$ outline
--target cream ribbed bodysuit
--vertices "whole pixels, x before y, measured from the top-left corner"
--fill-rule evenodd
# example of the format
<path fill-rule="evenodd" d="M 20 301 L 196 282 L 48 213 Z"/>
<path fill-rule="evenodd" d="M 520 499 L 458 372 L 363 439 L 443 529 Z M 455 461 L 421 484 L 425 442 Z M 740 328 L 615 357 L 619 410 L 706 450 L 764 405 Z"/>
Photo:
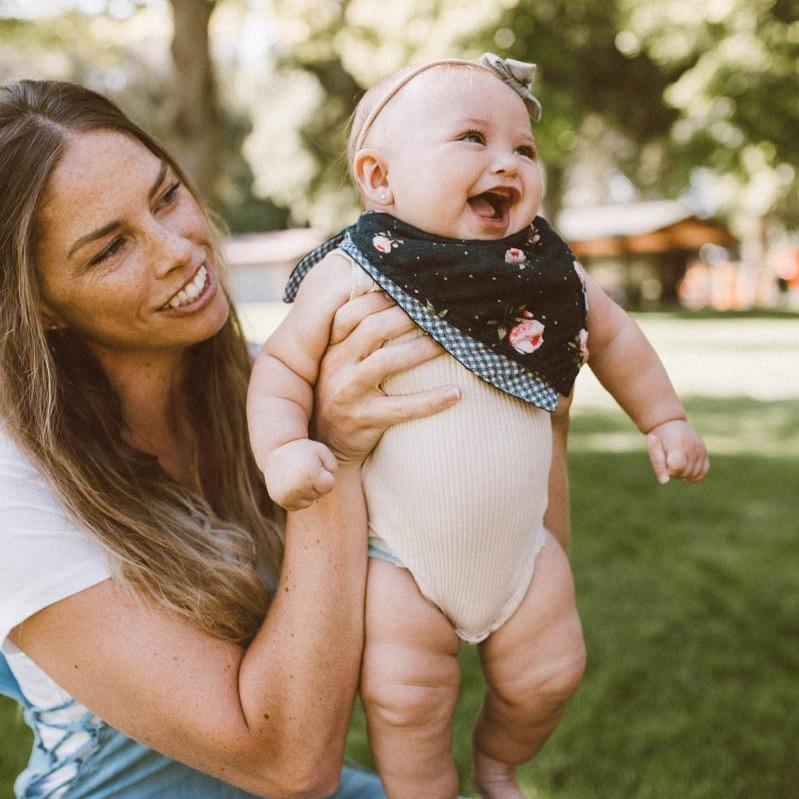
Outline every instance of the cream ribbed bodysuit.
<path fill-rule="evenodd" d="M 369 518 L 369 531 L 378 551 L 387 550 L 409 569 L 423 595 L 443 611 L 461 639 L 476 644 L 502 625 L 519 606 L 531 581 L 536 557 L 548 536 L 543 526 L 551 453 L 551 424 L 548 412 L 510 396 L 479 379 L 447 353 L 387 379 L 381 386 L 388 395 L 402 395 L 447 385 L 458 385 L 462 399 L 447 412 L 389 427 L 363 466 L 363 482 Z M 351 298 L 380 288 L 353 261 Z M 424 335 L 418 329 L 396 341 Z"/>

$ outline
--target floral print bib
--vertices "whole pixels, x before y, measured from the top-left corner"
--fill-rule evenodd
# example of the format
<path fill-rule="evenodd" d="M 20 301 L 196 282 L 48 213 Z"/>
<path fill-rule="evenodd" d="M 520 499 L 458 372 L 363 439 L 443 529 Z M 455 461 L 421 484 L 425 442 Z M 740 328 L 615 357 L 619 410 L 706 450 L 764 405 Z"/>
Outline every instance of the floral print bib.
<path fill-rule="evenodd" d="M 383 212 L 364 212 L 355 224 L 323 244 L 298 263 L 287 284 L 284 299 L 291 302 L 306 272 L 336 246 L 345 251 L 427 332 L 470 371 L 505 392 L 550 411 L 556 407 L 558 394 L 568 395 L 587 354 L 587 305 L 582 269 L 567 245 L 540 216 L 520 232 L 499 240 L 473 240 L 453 239 L 432 235 Z"/>

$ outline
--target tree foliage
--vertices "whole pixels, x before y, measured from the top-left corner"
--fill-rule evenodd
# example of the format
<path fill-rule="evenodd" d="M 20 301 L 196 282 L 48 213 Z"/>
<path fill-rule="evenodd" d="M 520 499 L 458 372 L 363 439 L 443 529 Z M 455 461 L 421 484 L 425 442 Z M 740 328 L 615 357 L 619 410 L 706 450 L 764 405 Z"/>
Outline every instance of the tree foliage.
<path fill-rule="evenodd" d="M 727 210 L 756 215 L 775 215 L 788 224 L 799 222 L 799 196 L 794 165 L 799 164 L 799 140 L 795 134 L 799 124 L 799 2 L 795 0 L 715 0 L 702 10 L 691 0 L 665 0 L 648 5 L 639 0 L 627 0 L 629 26 L 642 51 L 648 53 L 659 67 L 676 75 L 666 90 L 665 102 L 679 113 L 669 140 L 670 161 L 674 164 L 673 178 L 684 183 L 691 169 L 700 164 L 718 175 L 728 196 Z"/>
<path fill-rule="evenodd" d="M 137 122 L 175 154 L 212 205 L 235 231 L 284 226 L 287 213 L 267 199 L 253 196 L 254 173 L 243 155 L 244 141 L 253 128 L 248 115 L 232 104 L 215 102 L 216 83 L 210 52 L 205 45 L 209 23 L 216 0 L 173 0 L 178 16 L 174 38 L 168 6 L 143 0 L 130 0 L 125 8 L 101 1 L 96 14 L 88 14 L 64 0 L 61 10 L 50 3 L 25 3 L 0 0 L 0 83 L 25 78 L 70 80 L 100 91 L 114 100 Z"/>
<path fill-rule="evenodd" d="M 547 173 L 547 211 L 553 216 L 567 191 L 607 200 L 617 177 L 626 176 L 628 190 L 641 196 L 678 197 L 694 184 L 713 185 L 725 211 L 734 216 L 770 216 L 791 225 L 799 222 L 799 190 L 797 184 L 799 105 L 799 0 L 568 0 L 395 0 L 170 0 L 170 4 L 129 0 L 127 18 L 114 18 L 111 1 L 93 15 L 74 10 L 78 0 L 59 0 L 60 13 L 12 13 L 37 4 L 0 0 L 0 77 L 43 76 L 76 80 L 108 93 L 175 150 L 237 229 L 284 224 L 289 210 L 295 222 L 311 221 L 329 228 L 346 220 L 355 212 L 356 198 L 346 179 L 343 158 L 346 123 L 362 91 L 384 75 L 410 62 L 450 55 L 477 57 L 484 49 L 539 64 L 537 92 L 545 111 L 535 131 Z M 230 50 L 256 22 L 270 42 L 255 63 Z M 163 10 L 173 7 L 177 26 L 174 42 Z M 213 49 L 203 45 L 210 23 Z M 225 25 L 213 28 L 222 13 Z"/>

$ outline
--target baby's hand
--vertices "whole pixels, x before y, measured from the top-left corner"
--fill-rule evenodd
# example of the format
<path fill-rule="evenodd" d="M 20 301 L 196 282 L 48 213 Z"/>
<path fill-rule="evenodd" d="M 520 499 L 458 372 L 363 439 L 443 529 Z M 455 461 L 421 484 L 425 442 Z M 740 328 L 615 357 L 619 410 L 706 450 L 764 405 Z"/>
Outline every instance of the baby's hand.
<path fill-rule="evenodd" d="M 297 439 L 275 449 L 266 460 L 264 474 L 269 495 L 277 504 L 290 511 L 306 508 L 334 487 L 337 464 L 336 456 L 323 444 L 309 439 Z"/>
<path fill-rule="evenodd" d="M 709 471 L 709 461 L 703 440 L 686 420 L 672 420 L 658 425 L 647 434 L 646 439 L 647 448 L 656 477 L 661 484 L 667 483 L 672 476 L 691 482 L 700 482 Z"/>

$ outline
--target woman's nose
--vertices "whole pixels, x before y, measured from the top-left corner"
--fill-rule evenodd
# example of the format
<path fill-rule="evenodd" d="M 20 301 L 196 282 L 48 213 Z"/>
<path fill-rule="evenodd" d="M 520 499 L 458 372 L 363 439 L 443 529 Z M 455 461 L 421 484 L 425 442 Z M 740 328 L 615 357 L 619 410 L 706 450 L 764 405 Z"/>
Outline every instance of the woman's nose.
<path fill-rule="evenodd" d="M 151 231 L 151 241 L 150 252 L 153 264 L 158 274 L 163 275 L 176 268 L 180 268 L 191 262 L 193 253 L 193 246 L 191 240 L 184 235 L 179 230 L 175 230 L 166 225 L 156 223 Z"/>

